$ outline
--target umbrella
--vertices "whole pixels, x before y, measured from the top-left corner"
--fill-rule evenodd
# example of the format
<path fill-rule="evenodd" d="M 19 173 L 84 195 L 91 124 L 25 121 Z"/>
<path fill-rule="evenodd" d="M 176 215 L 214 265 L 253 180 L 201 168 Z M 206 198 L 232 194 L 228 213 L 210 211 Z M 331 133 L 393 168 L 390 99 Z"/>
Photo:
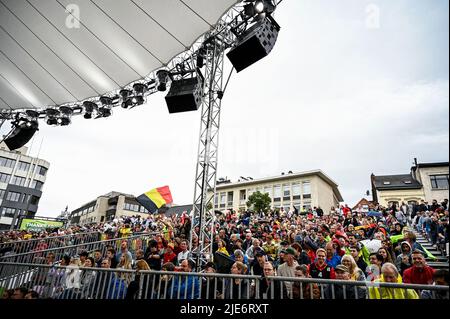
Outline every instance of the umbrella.
<path fill-rule="evenodd" d="M 369 211 L 367 215 L 368 216 L 378 217 L 382 217 L 382 213 L 377 211 Z"/>
<path fill-rule="evenodd" d="M 371 239 L 366 239 L 368 240 L 362 240 L 361 243 L 368 249 L 370 253 L 374 253 L 378 252 L 379 248 L 383 247 L 382 246 L 381 240 L 375 239 L 369 240 Z"/>

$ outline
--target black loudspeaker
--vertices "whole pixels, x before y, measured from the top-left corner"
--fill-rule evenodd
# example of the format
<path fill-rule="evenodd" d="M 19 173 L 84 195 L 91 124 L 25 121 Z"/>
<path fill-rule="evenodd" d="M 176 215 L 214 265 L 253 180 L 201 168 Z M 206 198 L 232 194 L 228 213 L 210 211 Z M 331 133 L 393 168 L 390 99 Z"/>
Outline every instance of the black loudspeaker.
<path fill-rule="evenodd" d="M 269 17 L 260 22 L 257 23 L 244 32 L 244 33 L 239 39 L 235 47 L 230 50 L 227 56 L 238 73 L 265 57 L 270 53 L 275 45 L 278 35 L 280 27 L 273 18 Z"/>
<path fill-rule="evenodd" d="M 214 262 L 216 266 L 216 269 L 217 273 L 230 274 L 232 265 L 236 262 L 233 259 L 228 256 L 224 254 L 219 252 L 215 252 L 214 257 Z"/>
<path fill-rule="evenodd" d="M 8 147 L 11 150 L 15 150 L 25 145 L 33 136 L 38 129 L 38 127 L 37 123 L 33 123 L 33 124 L 29 126 L 25 124 L 19 125 L 21 126 L 16 126 L 13 130 L 7 137 L 4 141 L 4 142 Z"/>
<path fill-rule="evenodd" d="M 178 113 L 183 112 L 194 111 L 198 110 L 202 100 L 202 82 L 196 77 L 192 78 L 178 80 L 174 80 L 171 85 L 170 91 L 165 98 L 168 107 L 169 113 Z"/>

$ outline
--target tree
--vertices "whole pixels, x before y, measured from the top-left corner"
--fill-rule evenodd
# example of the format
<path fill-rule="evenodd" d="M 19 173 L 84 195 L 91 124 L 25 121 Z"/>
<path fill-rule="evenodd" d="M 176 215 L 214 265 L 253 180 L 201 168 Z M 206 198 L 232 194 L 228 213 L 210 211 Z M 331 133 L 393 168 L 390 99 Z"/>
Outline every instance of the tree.
<path fill-rule="evenodd" d="M 255 212 L 262 212 L 266 213 L 270 208 L 271 203 L 271 199 L 268 193 L 264 193 L 264 194 L 258 191 L 249 196 L 248 200 L 246 204 L 249 209 L 252 207 Z"/>

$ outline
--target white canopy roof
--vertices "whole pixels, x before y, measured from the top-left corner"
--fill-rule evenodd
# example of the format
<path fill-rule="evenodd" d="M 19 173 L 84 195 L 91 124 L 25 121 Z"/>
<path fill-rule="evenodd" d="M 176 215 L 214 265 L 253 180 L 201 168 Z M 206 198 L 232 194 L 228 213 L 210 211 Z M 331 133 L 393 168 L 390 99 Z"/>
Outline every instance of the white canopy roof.
<path fill-rule="evenodd" d="M 107 93 L 140 79 L 170 62 L 172 58 L 188 49 L 196 39 L 211 28 L 232 6 L 241 1 L 233 0 L 0 0 L 0 109 L 38 108 L 80 101 Z"/>

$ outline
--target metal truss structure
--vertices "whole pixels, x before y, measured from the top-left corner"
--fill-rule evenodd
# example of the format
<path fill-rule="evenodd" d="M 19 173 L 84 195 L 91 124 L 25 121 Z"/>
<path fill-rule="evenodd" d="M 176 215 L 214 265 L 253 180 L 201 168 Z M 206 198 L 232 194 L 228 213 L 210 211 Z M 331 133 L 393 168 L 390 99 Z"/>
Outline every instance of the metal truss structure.
<path fill-rule="evenodd" d="M 216 188 L 221 102 L 225 89 L 223 84 L 224 76 L 224 59 L 225 51 L 236 45 L 241 35 L 259 20 L 254 15 L 250 16 L 245 11 L 245 6 L 254 1 L 245 0 L 230 9 L 213 29 L 199 38 L 190 49 L 173 58 L 164 70 L 168 71 L 171 81 L 189 78 L 196 76 L 202 80 L 203 90 L 201 105 L 201 121 L 196 168 L 193 210 L 189 240 L 191 253 L 189 258 L 196 263 L 197 270 L 201 271 L 204 264 L 212 259 L 215 225 L 214 200 Z M 157 70 L 144 79 L 133 83 L 122 89 L 132 91 L 135 84 L 145 85 L 144 98 L 158 92 L 158 80 Z M 11 120 L 25 114 L 25 110 L 17 110 L 13 112 L 0 112 L 0 119 L 7 119 Z M 83 114 L 84 107 L 73 103 L 60 106 L 74 109 L 70 116 Z M 122 102 L 117 92 L 112 92 L 107 96 L 115 101 L 110 107 L 116 107 Z M 48 110 L 38 110 L 40 120 L 48 116 Z M 87 101 L 97 104 L 102 102 L 100 96 Z M 193 249 L 193 238 L 198 239 L 198 246 Z M 267 19 L 264 14 L 263 19 Z"/>

